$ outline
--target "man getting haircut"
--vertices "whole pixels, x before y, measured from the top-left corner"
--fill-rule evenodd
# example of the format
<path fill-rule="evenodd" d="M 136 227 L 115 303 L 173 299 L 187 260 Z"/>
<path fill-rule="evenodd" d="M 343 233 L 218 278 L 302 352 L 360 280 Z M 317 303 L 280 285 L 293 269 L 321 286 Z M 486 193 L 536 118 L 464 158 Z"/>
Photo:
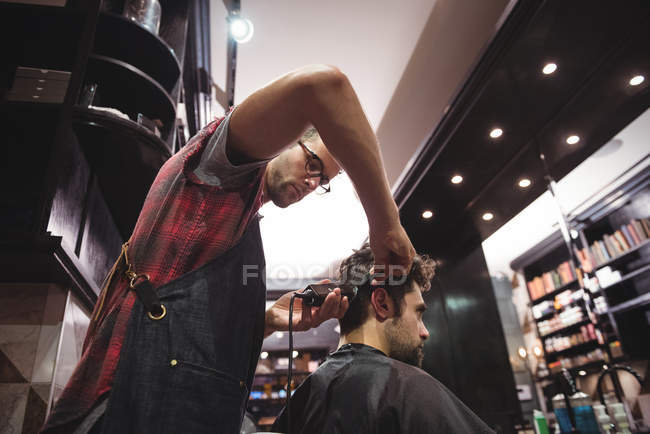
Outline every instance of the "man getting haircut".
<path fill-rule="evenodd" d="M 359 290 L 344 316 L 340 320 L 341 336 L 338 350 L 330 355 L 325 362 L 298 387 L 291 399 L 291 421 L 287 420 L 286 408 L 281 411 L 272 430 L 296 434 L 319 433 L 335 434 L 396 433 L 493 433 L 491 429 L 442 384 L 420 368 L 423 360 L 423 345 L 429 334 L 421 315 L 427 309 L 421 294 L 429 289 L 436 263 L 426 256 L 415 255 L 410 273 L 399 281 L 389 279 L 380 285 L 358 284 L 372 270 L 374 258 L 371 250 L 367 244 L 342 262 L 339 269 L 339 281 L 356 284 Z"/>

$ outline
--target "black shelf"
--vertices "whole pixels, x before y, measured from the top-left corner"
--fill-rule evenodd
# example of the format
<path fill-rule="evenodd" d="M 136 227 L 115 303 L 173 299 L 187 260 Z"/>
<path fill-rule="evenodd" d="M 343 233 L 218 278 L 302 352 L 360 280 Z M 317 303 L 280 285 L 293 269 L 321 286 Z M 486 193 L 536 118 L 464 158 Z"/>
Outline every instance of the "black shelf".
<path fill-rule="evenodd" d="M 534 319 L 536 323 L 547 319 L 553 318 L 558 313 L 557 310 L 554 309 L 553 311 L 543 315 L 540 317 L 536 319 Z"/>
<path fill-rule="evenodd" d="M 586 342 L 572 346 L 563 350 L 558 351 L 550 353 L 546 353 L 547 359 L 553 357 L 551 358 L 556 358 L 564 355 L 571 354 L 578 354 L 592 350 L 602 346 L 597 340 L 592 340 L 587 342 Z"/>
<path fill-rule="evenodd" d="M 539 336 L 542 340 L 554 336 L 563 334 L 569 331 L 571 331 L 575 329 L 579 329 L 579 327 L 590 323 L 591 321 L 587 318 L 584 319 L 574 324 L 568 326 L 547 334 Z"/>
<path fill-rule="evenodd" d="M 128 239 L 134 227 L 149 188 L 160 168 L 171 155 L 165 143 L 145 128 L 131 121 L 120 118 L 111 114 L 75 106 L 73 113 L 73 127 L 90 165 L 93 171 L 98 177 L 100 187 L 118 229 L 124 240 Z"/>
<path fill-rule="evenodd" d="M 644 306 L 650 304 L 650 292 L 636 297 L 611 307 L 608 311 L 610 313 L 619 313 L 623 312 Z"/>
<path fill-rule="evenodd" d="M 575 306 L 577 305 L 583 308 L 583 311 L 585 311 L 584 306 L 584 299 L 578 299 L 570 302 L 564 305 L 558 310 L 554 308 L 553 311 L 543 315 L 539 318 L 534 321 L 538 322 L 552 318 L 557 315 L 564 311 L 567 307 L 571 306 Z M 585 288 L 583 291 L 587 291 Z"/>
<path fill-rule="evenodd" d="M 102 12 L 99 17 L 93 50 L 95 54 L 120 60 L 137 68 L 158 82 L 167 92 L 171 92 L 180 77 L 181 69 L 180 64 L 174 52 L 164 40 L 131 20 L 119 14 Z"/>
<path fill-rule="evenodd" d="M 531 301 L 531 305 L 535 305 L 545 300 L 548 300 L 553 298 L 557 295 L 565 290 L 570 288 L 574 285 L 580 281 L 577 279 L 572 281 L 565 284 L 549 293 L 546 294 L 536 299 Z"/>
<path fill-rule="evenodd" d="M 98 83 L 97 97 L 92 105 L 115 108 L 126 114 L 134 121 L 137 117 L 138 113 L 142 113 L 150 119 L 159 119 L 163 123 L 162 132 L 163 139 L 167 137 L 175 123 L 175 106 L 169 94 L 159 83 L 137 68 L 123 61 L 105 56 L 90 55 L 84 83 Z"/>
<path fill-rule="evenodd" d="M 594 268 L 593 272 L 605 267 L 613 264 L 622 262 L 623 259 L 631 258 L 631 254 L 637 251 L 650 244 L 650 240 L 646 240 L 640 244 L 613 258 L 608 261 L 601 264 Z"/>
<path fill-rule="evenodd" d="M 638 269 L 623 276 L 622 276 L 621 280 L 618 281 L 601 288 L 601 291 L 604 291 L 621 284 L 642 274 L 650 270 L 650 264 L 648 264 Z"/>
<path fill-rule="evenodd" d="M 589 371 L 595 368 L 602 368 L 602 366 L 609 363 L 604 360 L 598 360 L 590 362 L 585 364 L 581 365 L 575 367 L 567 368 L 569 372 L 570 372 L 574 375 L 581 370 Z M 559 372 L 553 373 L 543 377 L 538 377 L 537 381 L 549 380 L 556 376 L 562 374 Z"/>

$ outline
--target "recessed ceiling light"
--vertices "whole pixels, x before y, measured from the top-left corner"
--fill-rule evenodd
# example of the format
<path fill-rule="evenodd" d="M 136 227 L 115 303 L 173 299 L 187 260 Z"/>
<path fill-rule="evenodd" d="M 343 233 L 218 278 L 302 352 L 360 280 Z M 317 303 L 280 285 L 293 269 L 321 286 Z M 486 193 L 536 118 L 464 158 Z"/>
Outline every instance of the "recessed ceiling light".
<path fill-rule="evenodd" d="M 269 353 L 265 351 L 260 354 L 260 358 L 263 360 L 268 358 Z"/>
<path fill-rule="evenodd" d="M 487 212 L 483 214 L 482 219 L 486 221 L 489 221 L 493 219 L 494 217 L 494 216 L 491 212 Z"/>
<path fill-rule="evenodd" d="M 503 130 L 499 128 L 494 128 L 490 133 L 490 137 L 492 138 L 496 138 L 500 137 L 503 133 Z"/>
<path fill-rule="evenodd" d="M 433 217 L 433 212 L 430 210 L 425 210 L 422 214 L 422 218 L 425 219 L 429 219 Z"/>
<path fill-rule="evenodd" d="M 586 376 L 587 373 L 585 372 L 587 371 L 581 370 L 578 372 L 580 376 Z"/>
<path fill-rule="evenodd" d="M 297 358 L 299 354 L 298 351 L 294 350 L 292 353 L 292 358 Z"/>
<path fill-rule="evenodd" d="M 522 178 L 521 180 L 520 178 L 518 185 L 522 188 L 526 188 L 530 186 L 531 184 L 531 180 L 526 178 Z"/>
<path fill-rule="evenodd" d="M 630 78 L 629 84 L 633 86 L 636 86 L 642 83 L 645 79 L 646 78 L 642 75 L 636 75 L 638 76 L 634 76 L 631 80 Z"/>
<path fill-rule="evenodd" d="M 463 177 L 460 175 L 455 175 L 451 178 L 451 182 L 454 184 L 458 184 L 462 182 L 463 181 Z"/>
<path fill-rule="evenodd" d="M 576 135 L 572 135 L 568 137 L 567 136 L 566 143 L 567 143 L 571 145 L 578 143 L 580 141 L 580 137 Z"/>
<path fill-rule="evenodd" d="M 557 65 L 554 63 L 547 63 L 543 68 L 542 72 L 546 75 L 548 75 L 554 73 L 557 69 Z"/>

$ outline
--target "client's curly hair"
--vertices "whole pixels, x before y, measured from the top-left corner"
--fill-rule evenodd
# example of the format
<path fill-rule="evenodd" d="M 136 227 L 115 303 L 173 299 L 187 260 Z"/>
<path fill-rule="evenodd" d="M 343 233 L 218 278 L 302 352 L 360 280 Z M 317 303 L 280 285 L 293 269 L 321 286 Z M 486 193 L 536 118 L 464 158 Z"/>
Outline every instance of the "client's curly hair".
<path fill-rule="evenodd" d="M 435 273 L 437 263 L 426 255 L 415 255 L 411 269 L 404 282 L 400 282 L 400 285 L 393 285 L 389 287 L 388 293 L 394 302 L 397 310 L 397 316 L 401 315 L 401 310 L 405 293 L 415 290 L 413 283 L 417 283 L 423 292 L 429 290 L 431 280 Z M 358 283 L 364 276 L 368 275 L 374 263 L 374 256 L 367 242 L 340 264 L 337 280 L 343 283 Z M 344 317 L 339 320 L 342 334 L 347 334 L 362 325 L 368 317 L 368 306 L 370 302 L 371 292 L 369 286 L 360 286 L 357 295 L 351 303 Z"/>

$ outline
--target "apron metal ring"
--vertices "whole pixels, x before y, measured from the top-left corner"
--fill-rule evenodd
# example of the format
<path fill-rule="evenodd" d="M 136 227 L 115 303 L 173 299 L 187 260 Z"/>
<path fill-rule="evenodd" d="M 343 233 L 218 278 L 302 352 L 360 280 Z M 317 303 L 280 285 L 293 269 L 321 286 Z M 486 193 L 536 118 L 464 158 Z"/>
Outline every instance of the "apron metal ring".
<path fill-rule="evenodd" d="M 144 281 L 149 281 L 150 279 L 148 274 L 140 274 L 136 275 L 134 272 L 129 275 L 130 281 L 129 285 L 131 289 L 135 289 L 135 286 L 137 286 L 139 280 L 141 279 Z"/>
<path fill-rule="evenodd" d="M 167 311 L 164 305 L 162 304 L 160 305 L 161 309 L 161 313 L 159 315 L 155 315 L 150 312 L 147 312 L 148 317 L 153 320 L 160 320 L 166 316 Z"/>

